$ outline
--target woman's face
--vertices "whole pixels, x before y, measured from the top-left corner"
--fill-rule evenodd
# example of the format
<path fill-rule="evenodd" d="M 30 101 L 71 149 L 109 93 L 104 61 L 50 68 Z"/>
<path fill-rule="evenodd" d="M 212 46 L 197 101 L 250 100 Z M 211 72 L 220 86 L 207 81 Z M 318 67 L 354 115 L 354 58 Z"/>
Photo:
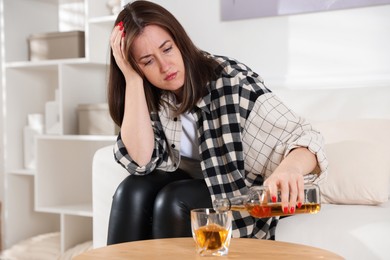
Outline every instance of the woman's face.
<path fill-rule="evenodd" d="M 180 51 L 177 47 L 170 34 L 160 27 L 156 25 L 147 25 L 141 34 L 135 38 L 132 47 L 132 53 L 139 67 L 149 82 L 158 88 L 171 91 L 180 97 L 181 90 L 183 86 L 185 77 L 185 71 L 183 59 Z"/>

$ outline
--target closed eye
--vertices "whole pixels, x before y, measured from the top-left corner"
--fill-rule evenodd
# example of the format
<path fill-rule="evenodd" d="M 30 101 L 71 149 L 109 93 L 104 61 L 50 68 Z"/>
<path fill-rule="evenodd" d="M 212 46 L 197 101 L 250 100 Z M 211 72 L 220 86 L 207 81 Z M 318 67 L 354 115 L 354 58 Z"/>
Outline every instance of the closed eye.
<path fill-rule="evenodd" d="M 148 65 L 152 64 L 153 60 L 151 59 L 147 61 L 144 63 L 144 66 L 148 66 Z"/>
<path fill-rule="evenodd" d="M 164 48 L 164 53 L 168 53 L 174 48 L 171 46 L 169 47 L 165 49 Z"/>
<path fill-rule="evenodd" d="M 161 49 L 164 54 L 170 53 L 173 49 L 173 45 L 168 39 L 161 44 L 159 48 Z M 148 54 L 139 58 L 141 64 L 141 61 L 144 66 L 146 66 L 151 65 L 154 61 L 153 56 L 152 54 Z"/>

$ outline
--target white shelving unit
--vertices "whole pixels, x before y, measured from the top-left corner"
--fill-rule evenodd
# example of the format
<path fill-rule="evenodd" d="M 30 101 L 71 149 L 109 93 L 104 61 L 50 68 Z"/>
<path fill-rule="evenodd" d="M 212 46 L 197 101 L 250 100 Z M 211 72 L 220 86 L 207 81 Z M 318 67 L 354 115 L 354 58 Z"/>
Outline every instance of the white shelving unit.
<path fill-rule="evenodd" d="M 61 233 L 61 248 L 63 252 L 79 243 L 92 239 L 92 157 L 97 149 L 112 144 L 115 140 L 115 136 L 77 135 L 77 106 L 81 104 L 106 102 L 107 69 L 109 49 L 109 36 L 112 29 L 115 17 L 111 15 L 105 0 L 0 0 L 0 9 L 3 13 L 2 19 L 3 42 L 1 43 L 3 88 L 5 89 L 3 122 L 4 128 L 2 139 L 4 143 L 4 185 L 3 224 L 3 248 L 7 248 L 20 241 L 39 234 L 58 231 Z M 61 31 L 73 28 L 85 30 L 85 57 L 74 59 L 29 61 L 27 39 L 30 34 Z M 23 129 L 27 122 L 27 115 L 34 113 L 44 114 L 46 102 L 54 100 L 56 90 L 58 90 L 60 131 L 57 135 L 44 134 L 37 137 L 37 165 L 35 170 L 24 169 L 23 150 Z"/>

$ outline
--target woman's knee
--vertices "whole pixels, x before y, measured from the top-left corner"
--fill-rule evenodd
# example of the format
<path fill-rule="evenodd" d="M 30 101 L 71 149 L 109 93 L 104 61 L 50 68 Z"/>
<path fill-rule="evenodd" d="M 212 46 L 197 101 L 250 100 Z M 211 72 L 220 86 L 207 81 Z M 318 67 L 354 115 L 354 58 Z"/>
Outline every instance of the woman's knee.
<path fill-rule="evenodd" d="M 129 202 L 130 202 L 134 199 L 138 200 L 146 199 L 153 190 L 151 186 L 146 179 L 140 176 L 129 175 L 119 184 L 113 196 L 113 203 L 118 203 L 119 205 L 128 206 Z"/>
<path fill-rule="evenodd" d="M 167 185 L 158 193 L 155 204 L 155 209 L 158 213 L 159 209 L 163 210 L 172 206 L 180 207 L 184 207 L 186 209 L 190 209 L 198 207 L 206 207 L 212 206 L 210 194 L 204 180 L 196 180 L 192 179 L 190 180 L 185 180 L 173 182 Z"/>
<path fill-rule="evenodd" d="M 203 180 L 185 180 L 171 183 L 163 188 L 158 194 L 154 205 L 153 220 L 153 236 L 157 238 L 191 236 L 190 219 L 190 211 L 195 208 L 202 207 L 211 207 L 211 201 L 209 193 L 206 185 Z"/>
<path fill-rule="evenodd" d="M 151 238 L 152 222 L 153 209 L 155 198 L 160 190 L 168 183 L 172 181 L 171 177 L 165 173 L 155 172 L 151 175 L 143 176 L 137 176 L 131 175 L 125 178 L 119 185 L 113 197 L 109 222 L 108 237 L 107 244 L 112 244 L 129 241 L 132 241 Z M 172 179 L 175 180 L 176 176 Z"/>
<path fill-rule="evenodd" d="M 113 201 L 121 201 L 125 202 L 130 200 L 143 201 L 148 201 L 153 200 L 157 194 L 163 187 L 169 183 L 178 179 L 188 178 L 187 176 L 183 176 L 170 174 L 157 170 L 152 173 L 148 175 L 143 176 L 131 175 L 127 176 L 119 185 L 116 191 L 113 196 Z"/>

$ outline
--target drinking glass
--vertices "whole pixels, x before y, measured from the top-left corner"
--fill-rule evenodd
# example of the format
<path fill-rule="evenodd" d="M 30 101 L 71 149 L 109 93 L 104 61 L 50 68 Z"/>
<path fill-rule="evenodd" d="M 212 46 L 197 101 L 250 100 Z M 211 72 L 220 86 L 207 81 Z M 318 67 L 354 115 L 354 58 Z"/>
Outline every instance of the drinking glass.
<path fill-rule="evenodd" d="M 192 234 L 196 244 L 196 252 L 202 256 L 207 256 L 211 255 L 216 256 L 220 256 L 227 255 L 230 243 L 232 231 L 232 215 L 231 211 L 217 212 L 213 209 L 209 208 L 205 208 L 201 209 L 195 209 L 191 211 L 191 218 Z"/>

